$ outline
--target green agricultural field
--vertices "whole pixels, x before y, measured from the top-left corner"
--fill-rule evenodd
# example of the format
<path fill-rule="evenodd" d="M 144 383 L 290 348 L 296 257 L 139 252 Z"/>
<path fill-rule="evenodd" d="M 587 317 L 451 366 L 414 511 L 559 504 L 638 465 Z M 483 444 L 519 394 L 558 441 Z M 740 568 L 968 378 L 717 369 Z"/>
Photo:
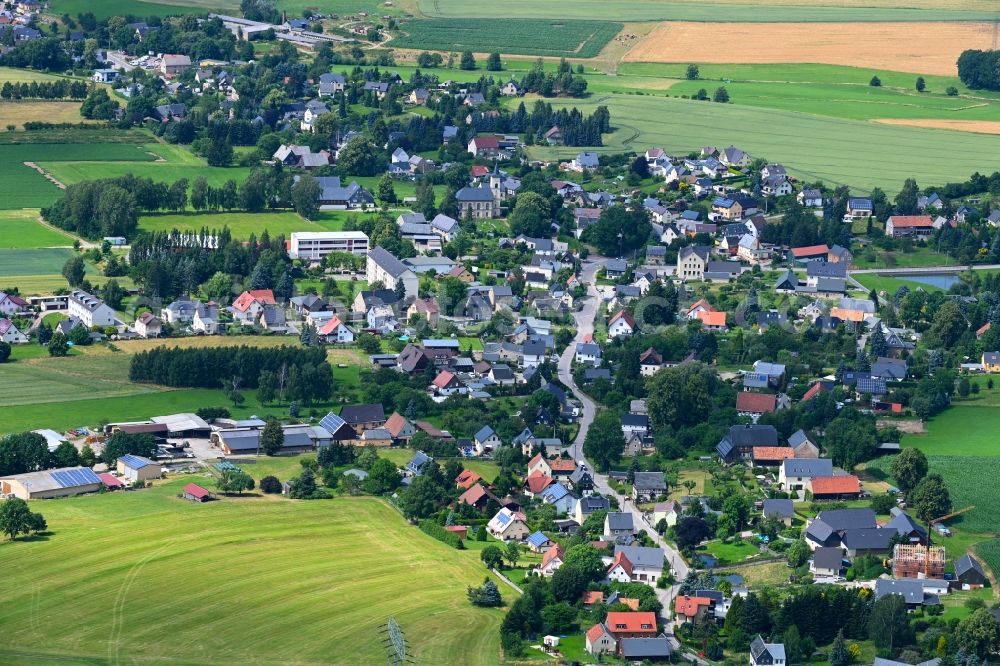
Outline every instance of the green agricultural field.
<path fill-rule="evenodd" d="M 984 389 L 979 396 L 971 396 L 969 402 L 950 407 L 927 422 L 925 434 L 904 434 L 901 443 L 905 446 L 913 446 L 921 449 L 929 456 L 997 456 L 1000 461 L 1000 442 L 994 434 L 1000 425 L 1000 409 L 991 408 L 989 403 L 995 401 L 997 389 L 990 391 Z M 980 399 L 985 405 L 975 406 Z"/>
<path fill-rule="evenodd" d="M 92 169 L 96 163 L 107 161 L 151 161 L 155 158 L 137 146 L 124 143 L 82 143 L 57 144 L 45 143 L 0 144 L 0 182 L 4 182 L 4 195 L 0 201 L 0 209 L 38 208 L 50 205 L 59 197 L 59 189 L 36 170 L 24 165 L 25 162 L 46 162 L 51 165 L 63 160 L 77 160 L 83 170 Z M 98 140 L 99 133 L 94 138 Z"/>
<path fill-rule="evenodd" d="M 632 22 L 648 21 L 759 22 L 852 22 L 992 20 L 998 16 L 996 6 L 979 0 L 937 3 L 926 0 L 911 2 L 896 0 L 865 2 L 829 0 L 819 3 L 791 2 L 698 2 L 694 0 L 567 0 L 545 3 L 532 0 L 514 0 L 500 4 L 485 5 L 471 4 L 462 0 L 419 0 L 418 5 L 423 15 L 439 18 L 453 18 L 462 17 L 505 20 L 512 16 L 524 19 L 562 19 L 568 15 L 576 19 L 609 20 Z"/>
<path fill-rule="evenodd" d="M 130 383 L 128 379 L 129 357 L 123 354 L 95 353 L 88 350 L 84 354 L 61 358 L 44 357 L 12 363 L 4 367 L 3 374 L 7 386 L 16 386 L 17 390 L 4 392 L 0 399 L 0 407 L 62 402 L 84 397 L 91 400 L 156 392 L 159 388 L 151 385 Z"/>
<path fill-rule="evenodd" d="M 474 551 L 455 551 L 408 525 L 395 510 L 379 499 L 357 498 L 304 502 L 275 497 L 227 498 L 199 505 L 175 497 L 190 480 L 211 486 L 211 480 L 200 476 L 176 478 L 147 490 L 32 503 L 47 519 L 51 535 L 0 545 L 7 601 L 0 610 L 0 661 L 117 663 L 135 656 L 157 663 L 374 664 L 386 658 L 379 630 L 391 615 L 401 624 L 414 663 L 499 663 L 499 626 L 504 610 L 474 608 L 465 597 L 466 586 L 482 584 L 485 571 Z M 503 586 L 506 599 L 515 593 Z"/>
<path fill-rule="evenodd" d="M 932 454 L 929 458 L 930 471 L 941 474 L 950 492 L 954 509 L 956 510 L 975 505 L 974 509 L 950 521 L 949 525 L 979 533 L 995 532 L 1000 520 L 1000 494 L 983 491 L 992 487 L 1000 471 L 1000 457 L 941 456 Z"/>
<path fill-rule="evenodd" d="M 65 262 L 75 254 L 71 249 L 61 248 L 46 248 L 42 249 L 0 249 L 0 279 L 15 276 L 39 275 L 49 273 L 60 274 Z"/>
<path fill-rule="evenodd" d="M 57 76 L 39 71 L 19 68 L 5 67 L 0 67 L 0 84 L 7 82 L 27 82 L 36 81 L 40 82 L 45 81 L 54 81 L 64 77 Z"/>
<path fill-rule="evenodd" d="M 29 209 L 18 211 L 6 210 L 0 212 L 0 249 L 22 248 L 46 248 L 72 245 L 74 238 L 68 235 L 45 226 L 38 221 L 39 211 Z"/>
<path fill-rule="evenodd" d="M 495 23 L 480 19 L 433 19 L 408 22 L 401 28 L 405 33 L 391 42 L 393 46 L 405 48 L 452 51 L 472 50 L 478 52 L 495 51 L 528 55 L 594 57 L 624 26 L 619 22 L 566 20 L 564 16 L 553 22 L 531 19 L 512 19 L 507 17 L 521 15 L 515 12 L 506 15 L 502 30 L 498 30 Z"/>
<path fill-rule="evenodd" d="M 822 180 L 830 184 L 844 184 L 865 192 L 877 186 L 894 193 L 907 177 L 915 177 L 919 183 L 938 183 L 965 180 L 972 171 L 987 173 L 1000 169 L 1000 137 L 950 131 L 886 125 L 816 116 L 809 114 L 653 96 L 614 95 L 566 103 L 588 113 L 603 104 L 609 108 L 614 131 L 605 138 L 605 146 L 597 152 L 639 151 L 654 145 L 675 152 L 697 151 L 701 146 L 736 144 L 753 155 L 785 164 L 794 174 L 808 180 Z M 573 157 L 580 149 L 565 147 L 530 147 L 531 156 L 538 159 L 564 159 Z M 885 160 L 890 153 L 896 159 Z"/>
<path fill-rule="evenodd" d="M 1000 539 L 993 539 L 980 543 L 974 547 L 975 552 L 992 571 L 994 582 L 1000 577 Z"/>
<path fill-rule="evenodd" d="M 929 292 L 934 291 L 942 291 L 939 287 L 932 285 L 902 278 L 879 274 L 872 273 L 868 274 L 853 274 L 851 275 L 869 291 L 874 290 L 891 294 L 895 293 L 900 287 L 905 286 L 910 290 L 921 289 Z"/>
<path fill-rule="evenodd" d="M 325 227 L 305 219 L 293 212 L 282 212 L 254 213 L 216 213 L 169 215 L 148 215 L 140 218 L 140 228 L 146 231 L 169 231 L 176 229 L 183 231 L 199 231 L 204 228 L 217 230 L 228 227 L 234 238 L 243 239 L 247 238 L 252 234 L 259 236 L 266 229 L 272 237 L 280 235 L 289 236 L 292 232 L 305 231 L 323 231 Z"/>

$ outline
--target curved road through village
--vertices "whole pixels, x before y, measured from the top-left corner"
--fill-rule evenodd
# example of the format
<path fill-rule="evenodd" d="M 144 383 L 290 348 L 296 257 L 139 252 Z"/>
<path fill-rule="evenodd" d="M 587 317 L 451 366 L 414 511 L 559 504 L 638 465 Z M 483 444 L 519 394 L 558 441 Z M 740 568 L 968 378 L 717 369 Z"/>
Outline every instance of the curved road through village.
<path fill-rule="evenodd" d="M 596 273 L 603 264 L 604 258 L 594 256 L 589 260 L 584 262 L 579 277 L 582 284 L 586 285 L 587 295 L 580 310 L 574 314 L 577 331 L 575 340 L 568 346 L 559 359 L 558 374 L 560 381 L 575 393 L 581 405 L 578 435 L 569 449 L 572 456 L 579 464 L 585 464 L 593 475 L 597 491 L 608 497 L 616 497 L 621 511 L 632 513 L 633 523 L 645 532 L 664 551 L 676 580 L 685 579 L 690 568 L 677 551 L 664 540 L 646 521 L 642 513 L 629 498 L 618 493 L 610 487 L 607 475 L 598 473 L 595 468 L 586 458 L 583 451 L 583 444 L 590 426 L 595 417 L 597 408 L 593 401 L 576 386 L 572 374 L 572 366 L 576 343 L 582 342 L 594 333 L 594 323 L 601 300 L 596 288 Z M 655 590 L 664 608 L 664 616 L 668 616 L 672 609 L 673 599 L 679 591 L 679 585 L 675 584 L 668 588 Z M 670 640 L 675 650 L 680 646 L 671 634 Z M 664 629 L 672 629 L 671 622 Z"/>

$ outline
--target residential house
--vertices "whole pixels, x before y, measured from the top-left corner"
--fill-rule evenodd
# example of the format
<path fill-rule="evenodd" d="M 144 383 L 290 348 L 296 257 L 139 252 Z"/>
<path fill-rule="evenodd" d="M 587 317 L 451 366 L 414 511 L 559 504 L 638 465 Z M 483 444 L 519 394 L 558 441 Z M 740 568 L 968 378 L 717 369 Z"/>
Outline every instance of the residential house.
<path fill-rule="evenodd" d="M 619 536 L 635 534 L 636 530 L 633 520 L 633 516 L 631 513 L 609 512 L 606 516 L 604 526 L 604 534 L 608 536 Z"/>
<path fill-rule="evenodd" d="M 610 503 L 608 499 L 602 496 L 588 495 L 578 499 L 575 511 L 574 518 L 581 526 L 589 516 L 598 511 L 608 511 L 610 508 Z"/>
<path fill-rule="evenodd" d="M 13 315 L 28 315 L 31 311 L 31 306 L 26 300 L 17 295 L 0 292 L 0 315 L 10 316 Z"/>
<path fill-rule="evenodd" d="M 134 329 L 137 334 L 144 338 L 152 338 L 159 337 L 162 332 L 162 324 L 161 320 L 150 312 L 145 312 L 135 319 Z"/>
<path fill-rule="evenodd" d="M 772 425 L 733 425 L 726 436 L 717 445 L 716 450 L 722 460 L 726 462 L 731 462 L 738 459 L 751 459 L 753 447 L 766 446 L 777 446 L 778 442 L 777 430 Z"/>
<path fill-rule="evenodd" d="M 811 492 L 814 500 L 833 499 L 857 499 L 861 491 L 860 482 L 857 476 L 846 474 L 839 475 L 815 476 L 807 480 L 806 488 Z"/>
<path fill-rule="evenodd" d="M 349 405 L 343 407 L 340 414 L 341 418 L 357 432 L 363 432 L 368 429 L 379 428 L 383 427 L 386 422 L 383 407 L 380 403 L 371 403 L 373 404 Z"/>
<path fill-rule="evenodd" d="M 765 499 L 763 503 L 762 516 L 765 520 L 774 519 L 782 523 L 787 527 L 790 527 L 794 516 L 793 500 L 789 499 Z"/>
<path fill-rule="evenodd" d="M 842 547 L 818 547 L 813 551 L 813 555 L 810 564 L 810 572 L 817 578 L 839 578 L 844 567 L 844 559 Z"/>
<path fill-rule="evenodd" d="M 485 426 L 475 433 L 473 440 L 477 453 L 481 455 L 486 452 L 492 451 L 502 446 L 502 442 L 498 434 L 490 426 Z"/>
<path fill-rule="evenodd" d="M 806 458 L 810 458 L 814 459 L 819 457 L 819 448 L 809 437 L 804 431 L 800 429 L 788 437 L 788 443 L 793 451 L 793 457 L 801 459 Z"/>
<path fill-rule="evenodd" d="M 632 499 L 637 502 L 650 502 L 667 493 L 667 484 L 665 480 L 663 472 L 635 472 L 634 477 L 632 495 Z"/>
<path fill-rule="evenodd" d="M 561 544 L 555 543 L 544 552 L 542 562 L 537 569 L 542 576 L 548 577 L 553 575 L 562 565 L 565 558 L 565 553 Z"/>
<path fill-rule="evenodd" d="M 624 310 L 619 310 L 616 314 L 612 316 L 608 323 L 608 336 L 614 338 L 625 338 L 630 337 L 637 331 L 638 327 L 633 317 Z"/>
<path fill-rule="evenodd" d="M 686 246 L 678 252 L 678 262 L 676 275 L 683 280 L 703 280 L 705 271 L 708 266 L 708 259 L 710 252 L 710 248 L 702 246 Z"/>
<path fill-rule="evenodd" d="M 820 190 L 812 188 L 805 188 L 795 197 L 801 206 L 808 208 L 823 208 L 823 198 L 822 193 Z"/>
<path fill-rule="evenodd" d="M 625 546 L 615 545 L 614 555 L 608 569 L 608 578 L 622 582 L 636 582 L 654 585 L 662 575 L 664 563 L 664 552 L 661 548 L 655 547 Z"/>
<path fill-rule="evenodd" d="M 192 64 L 190 57 L 186 55 L 168 54 L 164 54 L 161 59 L 160 66 L 161 73 L 167 78 L 172 78 L 177 75 L 190 68 Z"/>
<path fill-rule="evenodd" d="M 393 290 L 397 289 L 397 284 L 401 284 L 405 297 L 414 298 L 418 295 L 418 279 L 415 273 L 393 255 L 380 246 L 376 246 L 368 253 L 366 263 L 366 278 L 369 285 L 379 282 L 387 289 Z"/>
<path fill-rule="evenodd" d="M 645 350 L 639 357 L 640 368 L 641 376 L 651 376 L 664 367 L 662 355 L 651 347 Z"/>
<path fill-rule="evenodd" d="M 28 336 L 21 332 L 11 320 L 6 318 L 0 318 L 0 341 L 10 344 L 23 344 L 29 341 Z"/>
<path fill-rule="evenodd" d="M 777 403 L 776 396 L 772 394 L 758 393 L 754 393 L 747 391 L 742 391 L 737 394 L 736 409 L 740 416 L 750 417 L 755 424 L 762 414 L 773 413 L 777 407 Z"/>
<path fill-rule="evenodd" d="M 491 519 L 487 525 L 487 529 L 491 536 L 502 541 L 522 541 L 528 536 L 529 530 L 526 524 L 526 519 L 524 514 L 518 511 L 512 511 L 508 508 L 503 508 Z"/>
<path fill-rule="evenodd" d="M 806 489 L 813 478 L 818 477 L 831 477 L 833 473 L 832 461 L 828 459 L 786 459 L 781 462 L 778 478 L 778 483 L 784 491 L 794 491 Z"/>
<path fill-rule="evenodd" d="M 789 459 L 794 457 L 794 451 L 789 447 L 758 446 L 752 448 L 752 460 L 754 466 L 779 466 L 783 460 Z"/>
<path fill-rule="evenodd" d="M 67 313 L 70 318 L 79 320 L 85 328 L 113 326 L 118 322 L 115 311 L 100 299 L 84 291 L 78 289 L 70 292 L 67 307 Z"/>
<path fill-rule="evenodd" d="M 853 219 L 867 218 L 873 215 L 873 204 L 870 198 L 848 198 L 847 212 L 845 217 Z"/>
<path fill-rule="evenodd" d="M 704 620 L 712 604 L 712 599 L 704 596 L 678 595 L 675 599 L 674 613 L 676 620 L 683 624 L 696 624 Z"/>
<path fill-rule="evenodd" d="M 555 507 L 557 515 L 565 515 L 569 514 L 575 509 L 577 500 L 572 496 L 567 488 L 560 483 L 556 482 L 548 486 L 541 494 L 541 499 L 544 504 L 550 504 Z"/>
<path fill-rule="evenodd" d="M 926 580 L 914 578 L 894 579 L 881 579 L 875 580 L 875 589 L 873 597 L 876 601 L 887 595 L 894 594 L 902 597 L 908 609 L 915 609 L 927 606 L 940 605 L 940 600 L 937 594 L 929 593 L 926 587 Z"/>
<path fill-rule="evenodd" d="M 785 648 L 782 643 L 766 643 L 761 636 L 757 635 L 752 642 L 750 648 L 750 666 L 786 666 L 786 657 Z"/>
<path fill-rule="evenodd" d="M 593 152 L 581 152 L 576 156 L 568 166 L 571 170 L 581 172 L 597 169 L 600 165 L 598 155 Z"/>
<path fill-rule="evenodd" d="M 600 366 L 602 353 L 601 347 L 595 343 L 577 343 L 574 358 L 577 363 L 596 366 Z"/>

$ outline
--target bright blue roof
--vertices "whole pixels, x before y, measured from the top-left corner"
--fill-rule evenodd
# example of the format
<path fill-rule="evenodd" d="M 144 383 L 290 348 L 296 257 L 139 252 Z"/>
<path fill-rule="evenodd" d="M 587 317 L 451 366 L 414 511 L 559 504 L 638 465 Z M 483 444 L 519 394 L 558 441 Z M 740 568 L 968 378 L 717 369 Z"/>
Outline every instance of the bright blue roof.
<path fill-rule="evenodd" d="M 130 454 L 126 454 L 119 457 L 118 460 L 122 462 L 127 466 L 133 469 L 139 469 L 154 464 L 151 460 L 143 457 Z"/>
<path fill-rule="evenodd" d="M 543 492 L 543 499 L 549 502 L 554 502 L 559 500 L 566 496 L 569 492 L 562 484 L 557 483 L 552 485 Z"/>
<path fill-rule="evenodd" d="M 330 412 L 321 420 L 319 425 L 332 434 L 336 434 L 337 431 L 347 423 L 337 414 Z"/>
<path fill-rule="evenodd" d="M 505 526 L 509 522 L 511 518 L 511 514 L 507 512 L 500 512 L 494 517 L 500 525 Z"/>
<path fill-rule="evenodd" d="M 479 442 L 483 442 L 496 433 L 490 426 L 484 426 L 477 432 L 475 436 L 475 440 Z"/>
<path fill-rule="evenodd" d="M 549 538 L 540 531 L 536 531 L 527 538 L 527 542 L 532 546 L 539 547 L 549 542 Z"/>

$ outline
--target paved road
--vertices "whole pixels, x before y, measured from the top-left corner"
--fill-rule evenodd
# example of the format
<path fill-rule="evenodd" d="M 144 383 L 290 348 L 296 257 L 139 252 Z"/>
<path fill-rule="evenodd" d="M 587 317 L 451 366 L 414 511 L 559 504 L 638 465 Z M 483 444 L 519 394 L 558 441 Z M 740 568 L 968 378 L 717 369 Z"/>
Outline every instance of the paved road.
<path fill-rule="evenodd" d="M 607 475 L 599 474 L 583 453 L 583 443 L 597 410 L 595 403 L 575 385 L 572 374 L 572 366 L 576 343 L 581 342 L 594 331 L 594 321 L 601 303 L 595 284 L 596 273 L 606 260 L 602 257 L 594 257 L 584 263 L 578 279 L 587 286 L 587 296 L 581 309 L 574 314 L 577 332 L 574 342 L 570 344 L 559 359 L 558 374 L 561 382 L 575 393 L 581 404 L 580 428 L 577 436 L 569 450 L 573 458 L 590 469 L 594 477 L 596 490 L 603 495 L 616 498 L 622 511 L 631 513 L 635 524 L 648 534 L 657 545 L 662 548 L 677 580 L 681 580 L 688 575 L 689 567 L 677 551 L 664 540 L 645 520 L 641 512 L 628 497 L 621 495 L 610 487 Z M 664 608 L 664 615 L 669 615 L 673 600 L 679 589 L 679 584 L 666 589 L 656 589 L 656 593 Z M 671 640 L 675 649 L 680 646 L 672 636 L 672 622 L 666 628 L 671 634 Z"/>

